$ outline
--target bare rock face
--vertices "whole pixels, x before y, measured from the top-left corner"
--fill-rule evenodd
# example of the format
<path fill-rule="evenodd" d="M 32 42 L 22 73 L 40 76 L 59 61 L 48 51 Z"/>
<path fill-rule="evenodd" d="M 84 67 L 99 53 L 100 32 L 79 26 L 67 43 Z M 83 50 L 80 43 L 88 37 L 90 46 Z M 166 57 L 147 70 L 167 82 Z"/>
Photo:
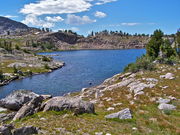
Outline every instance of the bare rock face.
<path fill-rule="evenodd" d="M 5 35 L 9 34 L 6 32 L 9 31 L 9 33 L 11 36 L 13 32 L 14 35 L 16 32 L 24 31 L 28 31 L 30 28 L 26 25 L 22 23 L 14 21 L 8 18 L 4 17 L 1 17 L 0 15 L 0 35 Z"/>
<path fill-rule="evenodd" d="M 33 114 L 38 112 L 39 110 L 40 112 L 41 105 L 44 99 L 42 96 L 38 96 L 40 97 L 37 97 L 33 99 L 28 103 L 24 104 L 21 108 L 17 113 L 13 119 L 13 120 L 17 120 L 30 115 L 34 115 Z"/>
<path fill-rule="evenodd" d="M 120 111 L 119 112 L 110 114 L 105 116 L 105 118 L 110 119 L 114 118 L 125 119 L 132 119 L 132 115 L 130 109 L 128 108 L 125 109 Z"/>
<path fill-rule="evenodd" d="M 95 113 L 95 111 L 94 104 L 86 101 L 81 100 L 81 99 L 65 97 L 55 97 L 51 99 L 44 103 L 42 106 L 44 112 L 47 111 L 53 110 L 55 111 L 59 111 L 68 110 L 74 112 L 76 114 L 91 113 Z"/>
<path fill-rule="evenodd" d="M 34 98 L 39 96 L 38 95 L 31 91 L 25 90 L 18 90 L 13 92 L 12 93 L 3 99 L 0 100 L 0 106 L 8 109 L 18 111 L 23 105 L 24 104 L 28 102 Z"/>

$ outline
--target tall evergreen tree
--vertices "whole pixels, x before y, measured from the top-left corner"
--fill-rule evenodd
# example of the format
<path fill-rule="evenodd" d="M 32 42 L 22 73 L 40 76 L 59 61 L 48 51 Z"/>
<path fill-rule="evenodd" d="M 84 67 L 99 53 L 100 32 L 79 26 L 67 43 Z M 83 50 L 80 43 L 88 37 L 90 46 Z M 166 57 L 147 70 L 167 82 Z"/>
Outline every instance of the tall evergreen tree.
<path fill-rule="evenodd" d="M 152 36 L 150 41 L 149 42 L 146 47 L 148 57 L 149 56 L 155 58 L 157 58 L 159 54 L 161 44 L 162 46 L 163 44 L 163 37 L 164 33 L 160 30 L 155 30 Z"/>

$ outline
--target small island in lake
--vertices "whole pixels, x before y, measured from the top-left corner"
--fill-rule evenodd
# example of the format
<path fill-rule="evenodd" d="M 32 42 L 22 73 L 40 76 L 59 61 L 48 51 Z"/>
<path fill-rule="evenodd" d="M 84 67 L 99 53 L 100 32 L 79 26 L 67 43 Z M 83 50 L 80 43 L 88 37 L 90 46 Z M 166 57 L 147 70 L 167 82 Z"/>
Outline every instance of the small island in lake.
<path fill-rule="evenodd" d="M 166 2 L 161 3 L 156 1 L 147 2 L 133 2 L 129 0 L 125 1 L 115 0 L 76 0 L 72 1 L 66 0 L 31 0 L 25 3 L 23 2 L 13 2 L 8 0 L 0 5 L 0 10 L 2 13 L 0 16 L 0 135 L 31 135 L 35 134 L 44 135 L 176 135 L 180 134 L 180 35 L 178 10 L 177 6 L 180 2 L 176 0 L 172 3 Z M 165 8 L 170 8 L 167 13 Z M 168 13 L 174 12 L 173 16 Z M 4 15 L 11 13 L 13 15 Z M 146 18 L 149 22 L 144 21 Z M 139 18 L 139 22 L 135 21 Z"/>

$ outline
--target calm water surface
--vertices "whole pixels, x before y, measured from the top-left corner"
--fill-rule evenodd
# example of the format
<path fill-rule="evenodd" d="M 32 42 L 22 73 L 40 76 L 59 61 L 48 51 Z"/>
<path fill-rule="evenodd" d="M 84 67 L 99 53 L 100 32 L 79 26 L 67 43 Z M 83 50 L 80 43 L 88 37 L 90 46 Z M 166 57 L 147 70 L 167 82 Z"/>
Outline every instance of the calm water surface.
<path fill-rule="evenodd" d="M 48 53 L 40 53 L 46 55 L 60 55 L 58 56 L 54 56 L 54 59 L 64 61 L 66 64 L 66 66 L 51 73 L 47 73 L 26 78 L 21 80 L 17 80 L 12 82 L 8 85 L 0 87 L 0 98 L 4 97 L 14 90 L 20 89 L 24 89 L 31 90 L 39 94 L 50 94 L 54 96 L 61 95 L 70 92 L 78 91 L 86 87 L 90 87 L 89 83 L 92 83 L 91 87 L 92 86 L 102 83 L 105 79 L 110 77 L 120 72 L 122 72 L 124 67 L 128 64 L 135 61 L 137 57 L 141 56 L 145 53 L 145 49 L 132 49 L 128 50 L 93 50 L 71 51 L 56 52 Z"/>

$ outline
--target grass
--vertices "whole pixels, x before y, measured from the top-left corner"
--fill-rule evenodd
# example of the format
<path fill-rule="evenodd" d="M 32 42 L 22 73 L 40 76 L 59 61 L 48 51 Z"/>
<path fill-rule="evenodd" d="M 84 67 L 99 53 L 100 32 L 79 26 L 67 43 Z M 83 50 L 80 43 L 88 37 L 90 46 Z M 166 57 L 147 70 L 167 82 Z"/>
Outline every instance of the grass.
<path fill-rule="evenodd" d="M 13 60 L 4 60 L 6 61 L 2 61 L 0 64 L 0 69 L 1 69 L 3 73 L 14 73 L 13 67 L 6 67 L 10 64 L 16 62 L 21 62 L 23 61 L 19 61 L 15 60 L 17 61 Z M 49 71 L 43 67 L 42 68 L 36 67 L 37 68 L 33 67 L 24 67 L 22 68 L 18 68 L 23 72 L 27 72 L 29 70 L 33 72 L 34 73 L 41 73 Z"/>
<path fill-rule="evenodd" d="M 151 99 L 160 97 L 167 98 L 168 96 L 172 96 L 178 99 L 180 98 L 180 70 L 176 70 L 180 65 L 173 66 L 161 65 L 157 65 L 157 70 L 153 71 L 143 71 L 143 74 L 139 72 L 136 75 L 136 79 L 145 78 L 155 78 L 159 80 L 157 85 L 153 88 L 147 88 L 144 90 L 145 94 L 138 96 L 135 101 L 132 94 L 127 89 L 127 87 L 123 87 L 109 91 L 104 92 L 103 96 L 99 98 L 99 102 L 95 103 L 96 114 L 85 114 L 74 116 L 73 113 L 65 111 L 59 112 L 52 111 L 46 112 L 40 112 L 36 114 L 15 122 L 15 127 L 21 127 L 27 125 L 32 125 L 38 127 L 48 135 L 55 134 L 65 134 L 64 131 L 70 133 L 74 135 L 81 135 L 87 133 L 93 135 L 97 132 L 109 133 L 113 135 L 172 135 L 176 135 L 180 134 L 180 100 L 175 100 L 171 102 L 171 103 L 177 106 L 177 109 L 172 111 L 166 111 L 164 112 L 158 109 L 158 104 Z M 133 119 L 129 120 L 110 119 L 106 119 L 105 115 L 119 111 L 128 107 L 132 110 Z M 167 73 L 168 72 L 172 73 L 177 77 L 173 80 L 160 79 L 159 76 Z M 116 109 L 111 111 L 107 111 L 107 107 L 112 107 L 116 103 L 122 103 L 121 105 L 114 107 Z M 93 93 L 85 100 L 92 100 L 95 98 Z M 112 101 L 106 101 L 105 98 L 112 98 Z M 162 90 L 162 86 L 168 86 L 168 88 Z M 74 93 L 73 96 L 76 96 L 80 93 Z M 121 81 L 121 79 L 114 82 L 117 83 Z M 132 105 L 130 101 L 135 102 Z"/>

